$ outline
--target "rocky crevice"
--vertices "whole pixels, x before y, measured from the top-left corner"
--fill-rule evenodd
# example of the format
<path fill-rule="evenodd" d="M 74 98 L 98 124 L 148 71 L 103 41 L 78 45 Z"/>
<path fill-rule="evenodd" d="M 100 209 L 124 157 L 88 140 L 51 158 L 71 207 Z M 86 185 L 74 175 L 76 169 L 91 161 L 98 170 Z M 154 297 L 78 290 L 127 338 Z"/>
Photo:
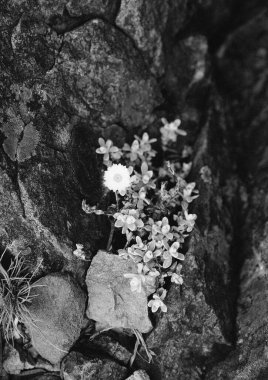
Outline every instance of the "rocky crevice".
<path fill-rule="evenodd" d="M 143 1 L 81 1 L 26 1 L 16 10 L 13 4 L 3 1 L 6 12 L 0 19 L 5 27 L 1 32 L 0 83 L 1 93 L 0 130 L 4 137 L 1 149 L 1 208 L 0 229 L 1 247 L 9 244 L 28 258 L 33 268 L 38 261 L 45 260 L 38 276 L 58 272 L 69 273 L 85 290 L 85 275 L 88 265 L 71 256 L 75 243 L 82 243 L 89 258 L 106 242 L 107 231 L 97 219 L 83 214 L 81 207 L 82 198 L 92 205 L 99 200 L 102 190 L 100 169 L 94 154 L 98 136 L 102 135 L 122 143 L 143 125 L 155 135 L 159 135 L 159 117 L 180 118 L 188 134 L 186 142 L 194 148 L 191 180 L 197 182 L 200 196 L 193 210 L 198 216 L 197 230 L 188 244 L 188 252 L 183 270 L 184 284 L 181 288 L 170 287 L 167 315 L 157 315 L 153 332 L 147 338 L 148 346 L 156 352 L 158 359 L 149 366 L 138 360 L 133 364 L 138 368 L 146 368 L 152 380 L 199 379 L 261 379 L 267 372 L 266 322 L 267 230 L 268 201 L 266 196 L 267 184 L 267 133 L 264 125 L 268 117 L 267 104 L 267 12 L 263 1 L 222 1 L 217 2 L 161 1 L 155 6 Z M 18 139 L 14 138 L 24 115 L 40 138 L 39 144 L 29 143 L 25 161 L 17 162 L 9 161 L 5 155 L 8 150 L 10 158 Z M 67 376 L 78 367 L 99 370 L 101 361 L 72 352 L 63 365 Z M 26 202 L 10 179 L 16 164 Z M 117 344 L 104 334 L 104 342 L 98 343 L 103 353 Z M 114 376 L 126 377 L 126 370 L 117 366 L 120 361 L 115 357 Z M 25 207 L 31 207 L 31 218 L 25 219 Z M 202 168 L 208 168 L 209 177 L 201 177 Z M 8 136 L 12 144 L 3 146 Z M 9 50 L 11 37 L 14 47 Z"/>

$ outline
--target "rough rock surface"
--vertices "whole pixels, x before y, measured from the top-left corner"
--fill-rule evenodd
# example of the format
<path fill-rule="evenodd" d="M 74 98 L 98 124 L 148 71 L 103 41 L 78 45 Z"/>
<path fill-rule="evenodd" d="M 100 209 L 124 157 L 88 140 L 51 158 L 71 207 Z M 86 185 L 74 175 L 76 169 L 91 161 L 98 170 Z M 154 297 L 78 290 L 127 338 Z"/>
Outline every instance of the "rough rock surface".
<path fill-rule="evenodd" d="M 3 357 L 3 367 L 6 372 L 10 374 L 18 374 L 23 370 L 31 369 L 35 367 L 31 364 L 27 362 L 23 362 L 20 357 L 19 352 L 11 345 L 7 343 L 6 343 L 4 348 Z"/>
<path fill-rule="evenodd" d="M 139 371 L 135 371 L 131 376 L 126 379 L 127 380 L 150 380 L 150 379 L 146 372 L 142 370 L 137 370 Z"/>
<path fill-rule="evenodd" d="M 161 97 L 155 80 L 149 73 L 140 55 L 129 40 L 122 40 L 122 33 L 101 20 L 93 20 L 65 35 L 64 42 L 53 70 L 48 73 L 48 77 L 54 84 L 61 77 L 63 81 L 62 88 L 57 87 L 63 97 L 66 92 L 71 94 L 66 100 L 70 108 L 79 116 L 101 122 L 103 126 L 114 123 L 120 123 L 127 127 L 133 127 L 150 121 L 150 117 L 154 108 L 160 103 Z"/>
<path fill-rule="evenodd" d="M 31 291 L 30 295 L 33 299 L 29 307 L 29 312 L 32 318 L 25 324 L 30 334 L 33 346 L 42 357 L 54 364 L 58 363 L 68 352 L 70 348 L 78 338 L 82 327 L 86 300 L 84 292 L 67 276 L 59 274 L 52 274 L 44 277 L 37 281 Z"/>
<path fill-rule="evenodd" d="M 125 380 L 128 370 L 124 367 L 113 361 L 109 359 L 103 358 L 88 358 L 78 352 L 72 352 L 63 360 L 61 374 L 64 380 L 101 380 L 105 379 L 114 380 Z"/>
<path fill-rule="evenodd" d="M 116 19 L 116 25 L 126 32 L 127 35 L 131 37 L 139 49 L 143 52 L 148 64 L 151 68 L 153 73 L 159 76 L 163 74 L 164 70 L 164 56 L 162 39 L 162 35 L 165 28 L 168 17 L 169 6 L 167 2 L 159 0 L 153 3 L 145 0 L 123 0 L 121 3 L 119 12 Z"/>
<path fill-rule="evenodd" d="M 89 352 L 99 351 L 107 354 L 116 361 L 123 364 L 123 365 L 127 366 L 129 362 L 132 355 L 132 353 L 130 352 L 123 346 L 113 337 L 109 335 L 102 333 L 94 338 L 91 345 L 90 346 L 87 342 L 85 349 Z"/>
<path fill-rule="evenodd" d="M 137 273 L 137 265 L 131 260 L 126 260 L 118 256 L 110 254 L 104 251 L 99 251 L 93 259 L 87 274 L 86 281 L 88 292 L 88 303 L 87 314 L 88 318 L 93 319 L 102 326 L 107 327 L 117 328 L 136 329 L 143 333 L 149 332 L 152 327 L 148 314 L 147 301 L 147 296 L 144 288 L 140 293 L 131 291 L 129 279 L 125 278 L 123 274 L 130 273 Z"/>
<path fill-rule="evenodd" d="M 85 215 L 81 210 L 81 201 L 85 198 L 90 205 L 96 204 L 102 193 L 101 172 L 95 153 L 98 136 L 115 139 L 122 143 L 136 133 L 136 127 L 147 126 L 158 133 L 155 121 L 163 116 L 173 119 L 180 116 L 188 135 L 188 143 L 194 146 L 192 180 L 197 182 L 201 194 L 194 211 L 198 216 L 197 230 L 191 242 L 183 273 L 185 282 L 181 289 L 171 286 L 168 301 L 169 313 L 155 317 L 155 329 L 147 341 L 158 355 L 157 360 L 149 368 L 151 379 L 246 379 L 251 380 L 267 378 L 267 307 L 266 303 L 267 251 L 267 38 L 267 3 L 262 0 L 198 0 L 166 0 L 153 2 L 141 0 L 104 1 L 88 0 L 1 0 L 0 20 L 0 251 L 8 245 L 12 251 L 24 255 L 32 272 L 38 264 L 38 276 L 54 272 L 69 272 L 84 287 L 88 265 L 72 255 L 76 243 L 84 243 L 87 260 L 107 243 L 107 230 L 103 218 Z M 200 178 L 200 168 L 208 166 L 212 178 Z"/>
<path fill-rule="evenodd" d="M 241 164 L 241 176 L 244 182 L 243 205 L 239 228 L 240 236 L 240 248 L 238 252 L 241 267 L 240 278 L 240 291 L 237 308 L 237 340 L 236 349 L 208 375 L 208 379 L 245 379 L 250 380 L 267 378 L 268 374 L 267 355 L 267 256 L 268 239 L 267 218 L 267 192 L 268 188 L 267 163 L 267 144 L 268 140 L 267 125 L 267 107 L 268 93 L 267 89 L 268 39 L 268 31 L 267 27 L 268 17 L 266 12 L 256 17 L 232 34 L 218 55 L 219 69 L 223 75 L 225 93 L 230 103 L 230 111 L 239 129 L 237 138 L 240 148 L 238 153 Z M 242 45 L 240 41 L 246 42 Z"/>

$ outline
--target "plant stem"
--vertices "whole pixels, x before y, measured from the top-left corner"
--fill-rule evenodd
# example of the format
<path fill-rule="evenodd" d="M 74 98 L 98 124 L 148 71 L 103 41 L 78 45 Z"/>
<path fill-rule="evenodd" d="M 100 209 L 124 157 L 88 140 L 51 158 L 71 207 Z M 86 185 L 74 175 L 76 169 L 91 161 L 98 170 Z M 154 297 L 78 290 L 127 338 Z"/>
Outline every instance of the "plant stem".
<path fill-rule="evenodd" d="M 116 207 L 118 213 L 119 210 L 119 203 L 118 194 L 116 190 L 115 194 L 116 202 Z"/>
<path fill-rule="evenodd" d="M 110 250 L 111 246 L 114 233 L 115 228 L 115 224 L 114 220 L 111 220 L 111 228 L 109 237 L 106 250 L 108 252 Z"/>

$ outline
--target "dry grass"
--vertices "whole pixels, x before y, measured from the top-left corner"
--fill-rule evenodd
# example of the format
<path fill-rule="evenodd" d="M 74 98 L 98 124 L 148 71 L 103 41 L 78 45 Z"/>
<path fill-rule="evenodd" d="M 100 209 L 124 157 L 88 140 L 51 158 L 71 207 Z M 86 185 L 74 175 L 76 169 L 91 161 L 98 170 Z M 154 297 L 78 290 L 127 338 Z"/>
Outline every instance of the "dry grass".
<path fill-rule="evenodd" d="M 20 326 L 26 321 L 31 320 L 31 316 L 27 307 L 32 300 L 31 289 L 36 286 L 31 284 L 34 275 L 38 268 L 30 275 L 24 266 L 24 259 L 19 255 L 13 259 L 11 264 L 7 270 L 3 267 L 2 262 L 3 258 L 6 253 L 6 249 L 0 257 L 0 321 L 3 335 L 6 340 L 13 343 L 14 338 L 24 337 Z"/>

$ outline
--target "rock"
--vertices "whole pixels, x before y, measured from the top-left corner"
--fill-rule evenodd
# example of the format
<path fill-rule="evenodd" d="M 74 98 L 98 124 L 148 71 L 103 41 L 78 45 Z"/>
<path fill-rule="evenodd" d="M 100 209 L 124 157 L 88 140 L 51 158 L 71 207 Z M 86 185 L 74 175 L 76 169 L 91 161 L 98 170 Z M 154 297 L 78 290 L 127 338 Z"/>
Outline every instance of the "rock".
<path fill-rule="evenodd" d="M 116 19 L 116 23 L 135 43 L 138 48 L 143 54 L 151 68 L 152 72 L 158 76 L 161 76 L 164 72 L 164 63 L 165 65 L 163 48 L 162 35 L 166 25 L 168 13 L 168 2 L 159 0 L 152 2 L 148 2 L 145 0 L 123 0 L 121 3 L 119 12 Z"/>
<path fill-rule="evenodd" d="M 67 102 L 69 107 L 78 115 L 84 118 L 88 117 L 99 122 L 104 126 L 114 123 L 119 123 L 129 128 L 149 123 L 154 107 L 161 103 L 161 96 L 156 82 L 147 69 L 140 55 L 133 46 L 130 40 L 126 39 L 124 33 L 100 20 L 94 20 L 64 35 L 64 43 L 55 66 L 47 78 L 54 83 L 62 77 L 64 82 L 58 89 Z M 66 90 L 69 95 L 66 97 Z"/>
<path fill-rule="evenodd" d="M 165 88 L 167 92 L 167 96 L 170 101 L 181 113 L 183 108 L 185 110 L 185 102 L 187 97 L 196 86 L 198 82 L 206 80 L 210 73 L 211 66 L 208 54 L 208 42 L 206 37 L 202 35 L 194 35 L 169 44 L 166 48 L 166 67 L 163 79 L 165 84 Z"/>
<path fill-rule="evenodd" d="M 71 17 L 78 17 L 83 15 L 87 15 L 96 18 L 104 17 L 108 19 L 112 19 L 117 10 L 118 6 L 118 0 L 82 0 L 78 1 L 74 0 L 69 0 L 66 5 L 66 7 Z"/>
<path fill-rule="evenodd" d="M 152 327 L 151 323 L 148 317 L 147 298 L 146 291 L 142 288 L 142 293 L 132 292 L 129 283 L 129 279 L 125 278 L 123 274 L 130 273 L 137 273 L 137 266 L 133 261 L 124 259 L 116 255 L 110 254 L 100 250 L 93 259 L 90 267 L 88 271 L 86 280 L 88 291 L 88 300 L 87 316 L 102 325 L 117 328 L 136 329 L 143 333 L 150 331 Z"/>
<path fill-rule="evenodd" d="M 135 371 L 131 376 L 126 379 L 127 380 L 150 380 L 150 379 L 146 372 L 142 370 L 137 370 L 139 371 Z"/>
<path fill-rule="evenodd" d="M 3 367 L 5 371 L 9 374 L 14 374 L 12 375 L 20 374 L 21 371 L 34 368 L 34 366 L 26 361 L 24 363 L 21 359 L 19 353 L 13 346 L 6 342 L 4 347 L 3 358 Z"/>
<path fill-rule="evenodd" d="M 152 378 L 157 378 L 174 380 L 181 377 L 186 380 L 197 379 L 205 368 L 207 362 L 219 360 L 217 350 L 218 348 L 223 356 L 231 350 L 230 342 L 226 340 L 222 332 L 220 321 L 215 312 L 212 306 L 208 304 L 206 297 L 206 287 L 204 279 L 204 264 L 201 264 L 201 258 L 205 253 L 201 236 L 196 236 L 191 239 L 190 248 L 185 259 L 183 272 L 184 284 L 182 288 L 172 286 L 166 299 L 166 303 L 168 310 L 165 314 L 161 315 L 155 329 L 151 334 L 147 340 L 147 346 L 156 354 L 155 359 L 148 372 Z M 194 254 L 198 252 L 198 257 Z"/>
<path fill-rule="evenodd" d="M 34 377 L 30 380 L 60 380 L 61 378 L 60 376 L 54 375 L 47 373 L 49 374 L 44 374 L 36 376 L 38 377 Z"/>
<path fill-rule="evenodd" d="M 32 345 L 41 356 L 53 364 L 58 363 L 68 352 L 70 348 L 79 337 L 81 328 L 83 323 L 83 319 L 85 307 L 85 295 L 81 289 L 68 276 L 59 274 L 52 274 L 44 277 L 37 281 L 31 291 L 30 297 L 33 297 L 28 309 L 32 319 L 26 322 L 26 326 L 30 334 Z"/>
<path fill-rule="evenodd" d="M 28 371 L 23 372 L 23 376 L 28 380 L 59 380 L 62 378 L 56 374 L 41 372 L 37 369 L 36 370 Z"/>
<path fill-rule="evenodd" d="M 39 16 L 39 18 L 43 19 L 55 30 L 59 33 L 64 33 L 71 30 L 80 25 L 87 20 L 91 19 L 100 18 L 104 19 L 110 22 L 114 22 L 118 7 L 118 1 L 108 0 L 109 1 L 101 0 L 82 0 L 78 1 L 74 0 L 60 0 L 56 2 L 52 0 L 39 0 L 33 4 L 33 8 L 32 13 Z"/>
<path fill-rule="evenodd" d="M 132 354 L 115 339 L 111 336 L 102 334 L 100 334 L 92 340 L 93 347 L 91 348 L 95 347 L 100 350 L 104 353 L 108 354 L 111 357 L 116 361 L 121 363 L 126 366 L 129 362 L 132 355 Z"/>
<path fill-rule="evenodd" d="M 221 362 L 207 374 L 207 379 L 231 380 L 245 379 L 249 380 L 266 379 L 268 375 L 267 357 L 268 357 L 267 341 L 268 317 L 267 277 L 268 269 L 267 255 L 268 243 L 268 228 L 267 224 L 268 210 L 267 193 L 268 189 L 267 160 L 267 144 L 268 140 L 267 121 L 268 117 L 267 108 L 268 95 L 267 86 L 268 43 L 267 12 L 263 12 L 232 33 L 218 54 L 219 75 L 224 89 L 224 95 L 228 102 L 230 114 L 233 117 L 237 141 L 239 162 L 243 163 L 240 174 L 244 185 L 241 189 L 241 196 L 240 215 L 238 229 L 239 239 L 237 245 L 237 259 L 240 266 L 239 276 L 239 297 L 237 301 L 236 333 L 237 337 L 236 346 L 227 358 Z"/>
<path fill-rule="evenodd" d="M 182 287 L 172 284 L 166 299 L 167 313 L 157 313 L 155 328 L 146 340 L 147 345 L 156 355 L 151 365 L 146 366 L 138 359 L 138 364 L 144 368 L 152 379 L 173 380 L 180 378 L 187 380 L 198 379 L 205 375 L 207 369 L 216 364 L 232 350 L 235 310 L 235 298 L 232 275 L 232 269 L 230 265 L 231 245 L 234 234 L 232 223 L 234 216 L 231 212 L 236 192 L 236 184 L 237 178 L 233 172 L 233 168 L 228 149 L 229 144 L 226 132 L 227 127 L 222 100 L 213 86 L 209 88 L 213 96 L 209 95 L 206 100 L 209 111 L 202 128 L 193 129 L 200 123 L 198 118 L 189 125 L 189 139 L 195 140 L 193 163 L 191 175 L 196 182 L 200 195 L 190 207 L 190 212 L 197 214 L 197 221 L 196 228 L 191 237 L 186 244 L 188 249 L 185 256 L 182 271 L 184 282 Z M 205 112 L 198 108 L 193 100 L 195 92 L 200 95 L 201 80 L 192 90 L 190 101 L 186 98 L 183 110 L 188 114 L 190 106 L 197 115 Z M 210 181 L 204 181 L 200 174 L 201 168 L 207 165 L 210 169 L 211 173 Z M 231 178 L 235 182 L 231 193 Z M 225 186 L 230 190 L 227 197 Z M 214 128 L 216 122 L 218 127 Z"/>
<path fill-rule="evenodd" d="M 86 265 L 74 257 L 72 253 L 77 242 L 90 246 L 94 249 L 94 239 L 90 241 L 89 234 L 92 229 L 87 227 L 92 223 L 97 226 L 93 218 L 82 218 L 81 201 L 90 194 L 93 203 L 100 196 L 100 184 L 91 130 L 85 137 L 86 132 L 81 133 L 84 124 L 75 116 L 70 116 L 59 104 L 63 103 L 58 91 L 64 85 L 59 77 L 56 82 L 49 81 L 46 76 L 54 66 L 63 38 L 51 30 L 37 14 L 32 15 L 28 1 L 18 2 L 1 1 L 1 24 L 6 25 L 5 31 L 1 30 L 0 85 L 0 100 L 1 104 L 0 117 L 0 133 L 1 189 L 6 193 L 0 196 L 3 201 L 1 209 L 0 236 L 2 246 L 12 243 L 15 255 L 19 252 L 27 257 L 28 264 L 33 272 L 39 264 L 39 276 L 54 271 L 67 270 L 82 283 Z M 101 235 L 94 226 L 93 236 Z M 94 183 L 89 178 L 94 172 Z M 90 168 L 83 162 L 90 162 Z"/>
<path fill-rule="evenodd" d="M 85 379 L 90 380 L 102 380 L 106 379 L 113 380 L 125 380 L 128 370 L 110 359 L 88 358 L 78 352 L 72 352 L 65 357 L 62 363 L 62 367 L 61 374 L 64 380 L 81 380 Z"/>

